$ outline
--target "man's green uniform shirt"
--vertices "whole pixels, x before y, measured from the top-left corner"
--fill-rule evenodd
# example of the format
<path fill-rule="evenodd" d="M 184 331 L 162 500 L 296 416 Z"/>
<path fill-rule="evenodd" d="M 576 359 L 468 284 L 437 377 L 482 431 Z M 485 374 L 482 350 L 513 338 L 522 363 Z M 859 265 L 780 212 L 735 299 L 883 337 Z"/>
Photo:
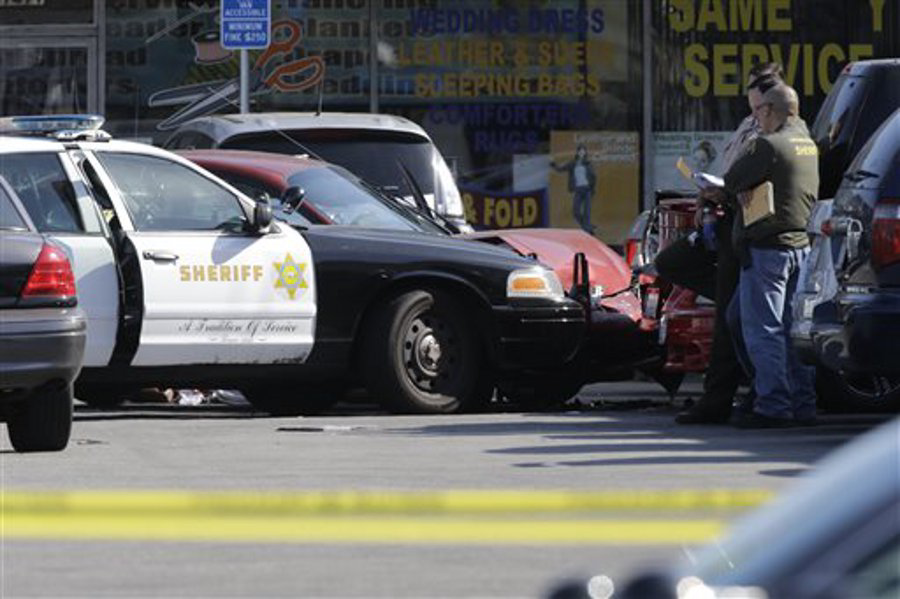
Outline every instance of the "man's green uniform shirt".
<path fill-rule="evenodd" d="M 736 204 L 735 244 L 743 243 L 753 247 L 772 248 L 802 248 L 809 244 L 806 228 L 812 205 L 816 200 L 819 184 L 817 147 L 810 137 L 805 123 L 798 117 L 789 117 L 784 125 L 772 134 L 762 134 L 748 143 L 744 150 L 724 176 L 726 190 L 733 201 L 737 202 L 736 194 L 753 188 L 766 181 L 772 181 L 775 213 L 744 229 L 740 207 Z"/>

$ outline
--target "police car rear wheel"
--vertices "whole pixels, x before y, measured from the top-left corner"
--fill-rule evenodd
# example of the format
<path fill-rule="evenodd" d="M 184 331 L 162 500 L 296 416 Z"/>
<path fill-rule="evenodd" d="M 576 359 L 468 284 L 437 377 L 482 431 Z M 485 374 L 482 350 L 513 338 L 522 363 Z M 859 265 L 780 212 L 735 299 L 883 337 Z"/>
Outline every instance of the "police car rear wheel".
<path fill-rule="evenodd" d="M 364 357 L 364 371 L 369 392 L 391 411 L 402 413 L 453 413 L 470 409 L 487 400 L 493 389 L 488 370 L 482 365 L 483 345 L 470 319 L 466 318 L 461 306 L 447 293 L 437 289 L 409 291 L 393 298 L 378 309 L 368 324 Z"/>
<path fill-rule="evenodd" d="M 70 438 L 73 415 L 73 400 L 72 387 L 68 385 L 61 389 L 36 393 L 23 402 L 9 420 L 7 424 L 10 441 L 15 450 L 21 452 L 46 451 L 60 451 L 66 447 Z"/>

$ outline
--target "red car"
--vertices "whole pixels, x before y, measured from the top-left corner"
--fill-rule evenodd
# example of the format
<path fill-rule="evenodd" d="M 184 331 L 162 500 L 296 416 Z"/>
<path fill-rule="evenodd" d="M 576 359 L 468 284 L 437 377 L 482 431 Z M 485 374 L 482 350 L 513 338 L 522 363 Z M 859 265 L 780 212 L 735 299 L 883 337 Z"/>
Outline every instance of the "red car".
<path fill-rule="evenodd" d="M 461 234 L 464 238 L 509 248 L 521 255 L 532 256 L 554 269 L 564 285 L 570 285 L 570 295 L 578 296 L 590 310 L 590 333 L 584 349 L 570 366 L 556 376 L 522 376 L 518 380 L 500 383 L 500 392 L 516 402 L 545 406 L 569 399 L 586 383 L 627 378 L 638 368 L 666 380 L 660 369 L 662 355 L 654 332 L 641 329 L 641 307 L 630 269 L 622 257 L 601 241 L 577 229 L 507 229 Z M 321 224 L 350 225 L 449 234 L 440 224 L 440 219 L 425 208 L 418 208 L 386 195 L 341 167 L 308 157 L 238 150 L 187 150 L 178 152 L 253 197 L 270 197 L 276 217 L 301 226 Z"/>
<path fill-rule="evenodd" d="M 673 377 L 690 372 L 705 372 L 710 360 L 715 316 L 715 306 L 713 301 L 700 296 L 693 291 L 664 281 L 645 267 L 651 265 L 657 253 L 674 241 L 693 230 L 696 198 L 689 195 L 673 192 L 659 195 L 655 207 L 639 216 L 632 228 L 626 247 L 626 259 L 630 267 L 642 273 L 639 277 L 639 288 L 643 299 L 641 328 L 656 336 L 660 345 L 664 347 L 664 359 L 662 370 Z"/>

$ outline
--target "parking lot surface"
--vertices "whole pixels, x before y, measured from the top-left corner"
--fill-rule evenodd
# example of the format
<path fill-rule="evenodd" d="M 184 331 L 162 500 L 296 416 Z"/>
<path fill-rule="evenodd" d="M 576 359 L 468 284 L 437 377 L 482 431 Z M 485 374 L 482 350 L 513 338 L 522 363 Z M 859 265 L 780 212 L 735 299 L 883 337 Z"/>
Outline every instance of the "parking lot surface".
<path fill-rule="evenodd" d="M 712 540 L 744 512 L 764 503 L 813 466 L 820 457 L 886 418 L 867 415 L 825 416 L 815 428 L 771 431 L 740 431 L 724 426 L 677 426 L 671 420 L 679 405 L 698 392 L 697 381 L 688 381 L 674 404 L 652 383 L 632 382 L 588 386 L 570 411 L 526 413 L 502 409 L 490 413 L 447 416 L 390 416 L 368 405 L 339 405 L 333 412 L 319 417 L 273 418 L 239 405 L 128 404 L 109 412 L 78 406 L 71 445 L 62 454 L 14 454 L 5 438 L 0 446 L 0 481 L 4 490 L 1 595 L 5 597 L 155 596 L 500 597 L 540 596 L 566 576 L 603 573 L 618 581 L 637 568 L 663 560 L 691 559 L 693 548 Z"/>

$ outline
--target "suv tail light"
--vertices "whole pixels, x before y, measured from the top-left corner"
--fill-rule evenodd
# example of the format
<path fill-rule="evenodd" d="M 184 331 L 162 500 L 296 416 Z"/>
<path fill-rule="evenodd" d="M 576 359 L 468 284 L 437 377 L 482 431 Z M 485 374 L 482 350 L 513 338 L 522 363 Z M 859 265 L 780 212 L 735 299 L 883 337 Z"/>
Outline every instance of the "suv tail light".
<path fill-rule="evenodd" d="M 895 198 L 881 199 L 875 208 L 873 219 L 873 230 L 872 263 L 875 268 L 880 268 L 896 262 L 900 261 L 900 199 Z"/>
<path fill-rule="evenodd" d="M 22 291 L 21 298 L 50 300 L 56 303 L 74 304 L 76 293 L 74 274 L 67 256 L 59 247 L 45 243 L 34 265 Z"/>

